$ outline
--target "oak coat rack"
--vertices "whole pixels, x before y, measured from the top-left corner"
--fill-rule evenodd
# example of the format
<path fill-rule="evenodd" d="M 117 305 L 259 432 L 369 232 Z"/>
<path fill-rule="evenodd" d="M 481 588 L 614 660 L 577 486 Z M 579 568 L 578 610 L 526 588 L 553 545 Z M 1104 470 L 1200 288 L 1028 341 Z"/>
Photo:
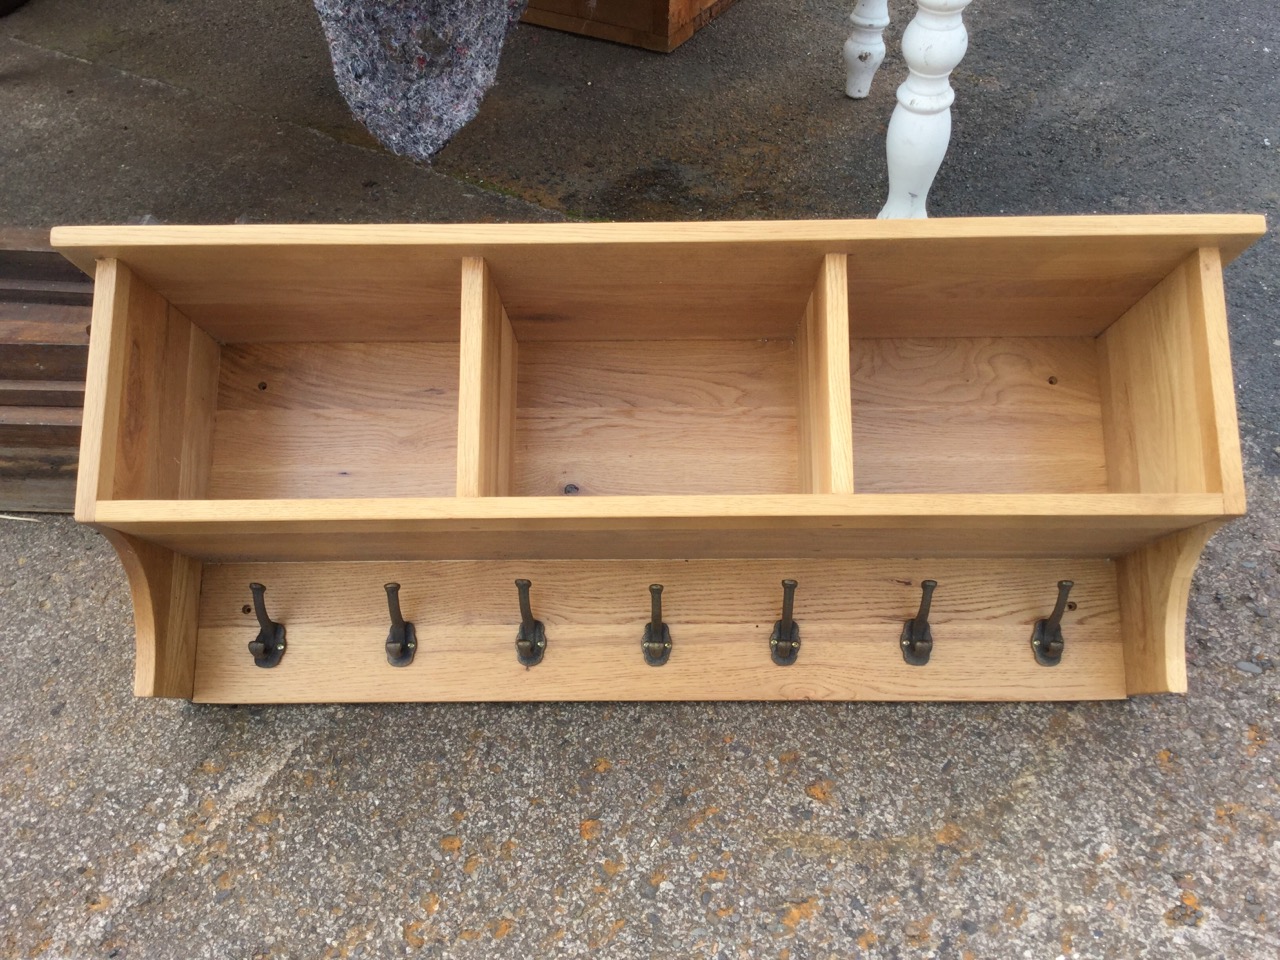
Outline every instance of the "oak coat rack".
<path fill-rule="evenodd" d="M 52 243 L 96 279 L 76 516 L 108 536 L 129 572 L 137 627 L 136 694 L 214 702 L 657 699 L 1088 699 L 1185 690 L 1184 618 L 1191 573 L 1210 532 L 1245 508 L 1221 269 L 1265 230 L 1255 215 L 589 225 L 85 227 L 55 229 Z"/>

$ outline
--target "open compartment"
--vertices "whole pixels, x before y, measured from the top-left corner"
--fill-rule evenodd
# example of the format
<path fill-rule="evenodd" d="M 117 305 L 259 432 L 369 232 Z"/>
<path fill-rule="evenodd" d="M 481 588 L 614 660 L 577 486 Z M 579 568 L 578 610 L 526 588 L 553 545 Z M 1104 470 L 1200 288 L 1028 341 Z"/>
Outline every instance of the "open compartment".
<path fill-rule="evenodd" d="M 810 259 L 806 269 L 761 263 L 759 271 L 727 285 L 714 264 L 666 259 L 661 263 L 633 263 L 630 270 L 600 273 L 586 299 L 525 292 L 518 274 L 510 278 L 518 295 L 508 302 L 501 277 L 481 258 L 466 259 L 463 269 L 463 391 L 459 446 L 481 451 L 474 464 L 459 463 L 459 495 L 561 496 L 568 495 L 654 496 L 817 493 L 849 490 L 848 444 L 833 458 L 833 435 L 848 435 L 847 375 L 842 366 L 847 334 L 844 256 Z M 635 301 L 636 270 L 652 272 L 649 289 Z"/>
<path fill-rule="evenodd" d="M 98 262 L 93 348 L 101 354 L 93 376 L 105 373 L 104 406 L 89 411 L 102 425 L 85 439 L 94 449 L 83 451 L 98 475 L 96 488 L 82 487 L 83 506 L 90 511 L 90 501 L 453 496 L 455 483 L 459 338 L 458 261 L 420 259 L 390 271 L 358 272 L 340 250 L 323 257 L 276 258 L 270 276 L 245 275 L 243 263 L 221 275 L 212 266 L 180 285 L 152 286 L 142 272 L 111 258 Z"/>
<path fill-rule="evenodd" d="M 335 342 L 239 343 L 222 346 L 207 497 L 242 499 L 378 497 L 445 497 L 454 495 L 456 456 L 458 342 Z"/>
<path fill-rule="evenodd" d="M 1066 257 L 1052 245 L 1033 246 L 990 240 L 976 244 L 919 243 L 914 256 L 889 257 L 874 249 L 850 260 L 850 357 L 855 489 L 860 493 L 993 494 L 1223 494 L 1229 511 L 1244 508 L 1218 249 L 1201 247 L 1161 268 L 1147 250 L 1119 250 L 1115 240 Z"/>

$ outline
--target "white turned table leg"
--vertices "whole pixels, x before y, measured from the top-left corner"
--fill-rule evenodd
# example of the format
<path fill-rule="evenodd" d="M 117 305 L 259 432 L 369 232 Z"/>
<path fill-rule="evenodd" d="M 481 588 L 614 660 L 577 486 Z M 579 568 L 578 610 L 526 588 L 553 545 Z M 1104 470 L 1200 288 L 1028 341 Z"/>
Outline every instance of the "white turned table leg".
<path fill-rule="evenodd" d="M 886 54 L 883 33 L 890 22 L 888 11 L 888 0 L 859 0 L 849 19 L 853 29 L 843 48 L 843 55 L 847 69 L 846 94 L 852 98 L 858 99 L 868 97 L 872 81 Z"/>
<path fill-rule="evenodd" d="M 919 10 L 902 37 L 903 52 L 909 68 L 909 76 L 897 91 L 897 103 L 888 129 L 887 148 L 890 194 L 879 218 L 925 218 L 927 194 L 945 155 L 951 135 L 951 105 L 954 100 L 954 91 L 949 82 L 949 75 L 962 59 L 967 47 L 967 37 L 961 13 L 971 0 L 917 0 Z"/>

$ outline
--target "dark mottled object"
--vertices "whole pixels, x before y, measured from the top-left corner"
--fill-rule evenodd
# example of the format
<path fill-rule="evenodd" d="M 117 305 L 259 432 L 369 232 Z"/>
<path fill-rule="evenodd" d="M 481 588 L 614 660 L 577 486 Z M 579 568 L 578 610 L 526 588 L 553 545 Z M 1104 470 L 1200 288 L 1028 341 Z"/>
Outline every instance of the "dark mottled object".
<path fill-rule="evenodd" d="M 476 115 L 484 95 L 493 84 L 505 36 L 522 15 L 528 0 L 314 0 L 330 48 L 337 84 L 355 115 L 382 144 L 395 153 L 428 160 Z"/>

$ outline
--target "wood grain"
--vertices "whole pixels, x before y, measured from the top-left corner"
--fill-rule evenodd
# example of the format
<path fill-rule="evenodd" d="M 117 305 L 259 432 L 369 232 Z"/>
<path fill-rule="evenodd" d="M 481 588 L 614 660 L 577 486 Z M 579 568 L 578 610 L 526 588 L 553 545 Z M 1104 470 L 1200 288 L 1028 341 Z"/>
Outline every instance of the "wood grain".
<path fill-rule="evenodd" d="M 0 454 L 0 512 L 44 512 L 69 513 L 74 510 L 78 452 L 75 446 L 58 448 L 6 447 Z"/>
<path fill-rule="evenodd" d="M 823 260 L 815 287 L 799 324 L 796 341 L 799 384 L 798 420 L 800 487 L 806 493 L 853 493 L 853 450 L 850 413 L 849 368 L 843 359 L 849 354 L 848 293 L 846 256 L 830 255 Z"/>
<path fill-rule="evenodd" d="M 591 564 L 560 562 L 400 564 L 231 564 L 206 567 L 200 613 L 195 699 L 209 702 L 262 702 L 467 700 L 1090 699 L 1125 696 L 1114 566 L 1102 560 L 1038 561 L 722 561 Z M 279 668 L 257 669 L 244 646 L 257 632 L 251 617 L 242 613 L 253 579 L 267 584 L 271 614 L 288 628 L 289 649 Z M 1057 578 L 1074 578 L 1076 607 L 1063 622 L 1068 651 L 1056 669 L 1038 667 L 1028 646 L 1033 622 L 1052 606 Z M 400 583 L 405 615 L 416 624 L 421 647 L 411 668 L 391 668 L 385 661 L 385 600 L 380 584 L 392 578 Z M 933 660 L 923 669 L 904 664 L 898 644 L 902 623 L 915 614 L 922 577 L 939 580 L 931 618 L 935 643 Z M 534 614 L 546 623 L 549 649 L 542 664 L 529 670 L 516 663 L 514 640 L 518 616 L 514 578 L 531 578 Z M 768 635 L 778 614 L 783 576 L 799 580 L 796 613 L 803 641 L 796 665 L 780 669 L 768 657 Z M 664 613 L 675 644 L 669 664 L 657 670 L 644 664 L 639 647 L 652 581 L 665 584 Z"/>
<path fill-rule="evenodd" d="M 135 622 L 135 697 L 192 698 L 197 630 L 197 611 L 201 588 L 202 566 L 200 562 L 115 531 L 102 530 L 121 560 L 129 581 Z"/>
<path fill-rule="evenodd" d="M 504 496 L 511 492 L 517 369 L 517 344 L 492 275 L 482 258 L 467 258 L 463 260 L 462 319 L 456 491 L 459 497 Z"/>
<path fill-rule="evenodd" d="M 1226 310 L 1226 297 L 1223 283 L 1221 254 L 1215 248 L 1200 248 L 1183 267 L 1188 273 L 1189 302 L 1193 326 L 1193 354 L 1202 432 L 1206 437 L 1209 455 L 1216 460 L 1217 474 L 1224 499 L 1224 511 L 1232 515 L 1243 515 L 1246 509 L 1245 487 Z"/>
<path fill-rule="evenodd" d="M 1185 656 L 1185 627 L 1188 598 L 1193 574 L 1202 551 L 1212 533 L 1221 526 L 1221 521 L 1213 521 L 1157 540 L 1120 559 L 1117 564 L 1127 692 L 1131 695 L 1171 692 L 1185 694 L 1187 687 Z"/>
<path fill-rule="evenodd" d="M 112 347 L 121 350 L 119 420 L 109 499 L 197 498 L 207 496 L 214 423 L 215 386 L 219 368 L 219 350 L 213 340 L 135 276 L 129 280 L 122 341 L 112 338 Z"/>
<path fill-rule="evenodd" d="M 791 340 L 702 342 L 652 341 L 581 343 L 522 343 L 517 394 L 514 493 L 524 496 L 554 496 L 573 483 L 585 495 L 627 495 L 798 492 L 797 360 Z"/>
<path fill-rule="evenodd" d="M 75 514 L 77 521 L 93 523 L 98 501 L 110 499 L 114 486 L 115 461 L 120 425 L 130 289 L 133 278 L 130 269 L 115 259 L 104 259 L 97 264 L 92 321 L 94 333 L 91 339 L 87 363 L 85 400 L 83 410 Z"/>
<path fill-rule="evenodd" d="M 79 408 L 83 406 L 84 386 L 83 381 L 69 380 L 10 380 L 0 379 L 0 406 L 38 406 L 64 408 Z"/>
<path fill-rule="evenodd" d="M 701 28 L 733 4 L 734 0 L 597 0 L 531 0 L 522 18 L 523 22 L 664 53 L 673 51 Z"/>
<path fill-rule="evenodd" d="M 201 501 L 100 504 L 99 521 L 122 530 L 206 559 L 260 558 L 281 560 L 510 558 L 589 559 L 712 557 L 1023 556 L 1119 556 L 1161 536 L 1221 516 L 1221 496 L 1065 495 L 1045 496 L 885 495 L 843 495 L 648 497 L 569 497 L 394 500 Z"/>
<path fill-rule="evenodd" d="M 213 498 L 364 497 L 373 491 L 382 496 L 447 496 L 453 494 L 455 479 L 455 442 L 458 412 L 458 346 L 450 343 L 254 343 L 222 347 L 209 496 Z"/>
<path fill-rule="evenodd" d="M 859 493 L 1105 493 L 1108 489 L 1096 351 L 1090 338 L 854 339 L 851 344 L 851 364 L 855 475 Z"/>
<path fill-rule="evenodd" d="M 1129 492 L 1222 492 L 1230 514 L 1244 511 L 1244 495 L 1220 269 L 1215 255 L 1196 252 L 1097 339 L 1102 376 L 1109 478 L 1113 490 Z"/>
<path fill-rule="evenodd" d="M 348 340 L 354 324 L 366 340 L 456 340 L 462 257 L 486 258 L 519 340 L 631 339 L 640 323 L 649 337 L 684 339 L 790 338 L 811 291 L 818 266 L 826 254 L 848 254 L 852 310 L 862 336 L 1096 335 L 1199 247 L 1220 247 L 1228 261 L 1264 232 L 1261 216 L 1078 217 L 649 224 L 234 226 L 75 227 L 54 229 L 53 244 L 84 269 L 97 257 L 121 257 L 173 304 L 222 343 L 258 340 Z"/>
<path fill-rule="evenodd" d="M 81 431 L 81 410 L 65 406 L 54 407 L 10 406 L 0 405 L 0 447 L 25 447 L 68 448 L 78 443 Z"/>

